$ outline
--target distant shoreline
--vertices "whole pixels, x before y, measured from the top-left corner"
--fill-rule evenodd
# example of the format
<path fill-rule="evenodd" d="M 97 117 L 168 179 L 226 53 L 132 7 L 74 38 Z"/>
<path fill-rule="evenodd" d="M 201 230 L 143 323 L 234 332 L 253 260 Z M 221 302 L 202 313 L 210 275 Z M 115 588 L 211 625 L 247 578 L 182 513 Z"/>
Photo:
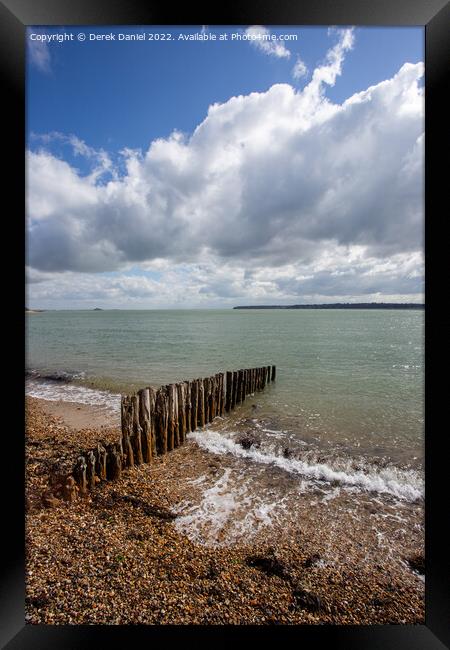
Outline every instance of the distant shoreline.
<path fill-rule="evenodd" d="M 236 310 L 241 309 L 417 309 L 424 309 L 426 304 L 408 303 L 330 303 L 326 304 L 288 305 L 272 305 L 238 306 L 232 308 Z"/>

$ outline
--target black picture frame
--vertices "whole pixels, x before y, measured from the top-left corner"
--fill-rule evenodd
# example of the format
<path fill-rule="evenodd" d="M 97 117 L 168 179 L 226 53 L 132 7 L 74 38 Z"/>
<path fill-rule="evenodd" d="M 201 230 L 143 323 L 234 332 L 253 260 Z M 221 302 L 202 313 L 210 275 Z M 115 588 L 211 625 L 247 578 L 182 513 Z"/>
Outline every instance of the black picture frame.
<path fill-rule="evenodd" d="M 23 216 L 24 209 L 25 89 L 25 30 L 28 25 L 135 25 L 139 24 L 174 25 L 252 25 L 314 25 L 425 26 L 426 103 L 425 242 L 426 278 L 426 371 L 425 394 L 426 416 L 426 625 L 334 626 L 311 626 L 291 627 L 277 626 L 213 627 L 191 626 L 176 627 L 136 626 L 51 626 L 25 625 L 24 613 L 25 595 L 24 457 L 23 420 L 17 414 L 24 413 L 23 372 L 18 359 L 12 371 L 13 391 L 17 391 L 16 404 L 12 410 L 10 423 L 4 422 L 4 431 L 12 432 L 3 448 L 3 500 L 12 508 L 4 520 L 0 606 L 0 644 L 10 650 L 67 648 L 118 647 L 161 639 L 166 643 L 180 636 L 183 643 L 210 642 L 214 636 L 229 642 L 232 636 L 253 643 L 283 641 L 286 633 L 295 641 L 347 649 L 380 649 L 437 650 L 450 646 L 449 544 L 444 529 L 448 513 L 448 461 L 445 452 L 445 380 L 431 387 L 430 374 L 443 363 L 442 350 L 434 351 L 431 342 L 438 338 L 448 322 L 437 317 L 438 308 L 445 295 L 438 294 L 435 278 L 446 277 L 446 256 L 435 251 L 436 231 L 446 200 L 446 164 L 439 162 L 448 156 L 445 135 L 448 131 L 448 104 L 444 100 L 450 56 L 450 6 L 445 0 L 318 0 L 306 4 L 287 0 L 270 3 L 265 1 L 202 7 L 186 3 L 175 10 L 162 0 L 141 1 L 132 0 L 0 0 L 0 59 L 3 79 L 4 135 L 6 139 L 7 168 L 4 187 L 12 206 L 3 214 L 16 224 L 13 234 L 14 249 L 5 237 L 4 248 L 11 248 L 18 268 L 15 273 L 16 287 L 9 304 L 14 306 L 13 329 L 22 350 L 25 332 L 21 288 L 25 264 Z"/>

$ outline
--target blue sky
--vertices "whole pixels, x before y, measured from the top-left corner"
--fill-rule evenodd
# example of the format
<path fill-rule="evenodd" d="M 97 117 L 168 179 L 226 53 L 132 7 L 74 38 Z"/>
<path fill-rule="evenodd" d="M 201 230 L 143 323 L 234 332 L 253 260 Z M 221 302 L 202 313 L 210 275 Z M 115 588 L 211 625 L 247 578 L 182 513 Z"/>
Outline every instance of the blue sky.
<path fill-rule="evenodd" d="M 419 102 L 423 84 L 424 38 L 423 28 L 252 27 L 191 27 L 72 27 L 28 27 L 27 90 L 27 139 L 29 155 L 28 235 L 30 298 L 36 307 L 80 307 L 93 300 L 110 307 L 226 306 L 240 300 L 256 304 L 279 298 L 279 302 L 328 302 L 340 297 L 421 301 L 423 280 L 419 218 L 423 218 L 415 176 L 409 185 L 383 177 L 383 140 L 398 139 L 386 168 L 421 171 L 412 161 L 423 133 L 423 108 Z M 344 183 L 361 154 L 353 149 L 342 155 L 344 143 L 357 139 L 361 129 L 374 160 L 366 160 L 368 169 L 380 168 L 379 186 L 362 177 L 359 184 L 345 190 Z M 207 218 L 220 220 L 225 196 L 229 202 L 225 235 L 215 224 L 212 237 L 189 247 Z M 328 183 L 311 176 L 311 166 L 319 166 L 328 146 L 337 147 L 333 165 L 323 173 L 338 175 Z M 223 158 L 224 149 L 239 146 L 251 153 L 274 130 L 266 144 L 271 152 L 258 158 L 236 155 L 233 163 Z M 270 166 L 279 171 L 281 158 L 286 166 L 264 207 L 259 208 L 260 184 L 271 177 Z M 231 34 L 297 35 L 297 40 L 273 41 L 263 48 L 260 41 L 231 41 Z M 90 41 L 89 34 L 146 34 L 146 41 Z M 227 41 L 179 41 L 178 34 L 228 34 Z M 352 201 L 365 206 L 372 219 L 350 215 L 350 188 Z M 132 280 L 146 278 L 148 291 L 133 297 Z M 376 206 L 375 195 L 388 182 L 386 209 Z M 377 91 L 360 102 L 348 99 L 376 85 Z M 334 215 L 328 204 L 337 186 L 342 187 Z M 181 241 L 169 246 L 166 241 L 181 229 L 189 254 Z M 149 40 L 150 33 L 171 33 L 171 41 Z M 350 291 L 354 274 L 371 279 Z M 241 190 L 239 205 L 228 197 L 237 184 Z M 198 186 L 203 183 L 211 194 L 205 204 Z M 74 41 L 50 41 L 72 33 Z M 285 142 L 285 156 L 276 151 L 278 142 Z M 176 296 L 168 288 L 174 285 L 185 287 Z M 340 287 L 335 278 L 344 275 L 350 279 Z M 185 156 L 193 171 L 179 167 Z M 372 142 L 375 127 L 380 130 L 379 143 Z M 297 254 L 289 248 L 293 238 L 298 240 Z M 73 276 L 84 290 L 73 292 Z M 215 278 L 209 287 L 205 264 Z M 295 196 L 294 188 L 304 182 L 305 190 Z M 263 278 L 262 268 L 271 267 L 271 277 Z M 229 282 L 220 273 L 228 264 Z M 285 255 L 280 239 L 287 236 Z M 80 31 L 87 36 L 82 43 L 77 38 Z M 218 169 L 213 181 L 208 170 Z M 57 192 L 65 186 L 64 198 Z M 215 104 L 220 110 L 207 112 Z"/>

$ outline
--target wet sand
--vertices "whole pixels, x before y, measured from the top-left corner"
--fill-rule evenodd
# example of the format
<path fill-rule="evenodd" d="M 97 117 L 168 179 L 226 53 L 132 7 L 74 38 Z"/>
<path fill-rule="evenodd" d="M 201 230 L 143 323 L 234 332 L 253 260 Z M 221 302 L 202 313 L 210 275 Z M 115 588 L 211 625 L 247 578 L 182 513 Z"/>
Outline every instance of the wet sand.
<path fill-rule="evenodd" d="M 110 427 L 120 427 L 120 413 L 114 414 L 109 410 L 85 404 L 80 404 L 76 402 L 45 400 L 37 400 L 41 405 L 45 412 L 53 416 L 63 419 L 65 424 L 69 427 L 77 431 L 91 428 L 100 429 L 105 426 Z"/>
<path fill-rule="evenodd" d="M 393 499 L 356 498 L 352 492 L 325 485 L 302 492 L 299 480 L 275 468 L 259 467 L 232 456 L 211 454 L 192 441 L 149 464 L 126 470 L 118 482 L 102 482 L 90 495 L 71 505 L 59 501 L 47 509 L 41 501 L 52 465 L 64 452 L 70 456 L 104 438 L 112 439 L 119 434 L 118 423 L 105 423 L 104 414 L 91 407 L 27 398 L 27 593 L 26 618 L 28 623 L 67 624 L 327 624 L 424 623 L 423 533 L 420 504 L 402 504 L 401 513 Z M 272 490 L 275 507 L 270 513 L 260 496 Z"/>

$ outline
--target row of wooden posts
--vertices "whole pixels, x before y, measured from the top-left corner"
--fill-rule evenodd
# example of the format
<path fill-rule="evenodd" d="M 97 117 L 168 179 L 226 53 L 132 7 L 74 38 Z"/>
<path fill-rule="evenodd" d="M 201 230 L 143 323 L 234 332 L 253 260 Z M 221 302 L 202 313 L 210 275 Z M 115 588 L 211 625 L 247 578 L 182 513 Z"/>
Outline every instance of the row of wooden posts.
<path fill-rule="evenodd" d="M 266 384 L 275 380 L 276 374 L 276 366 L 263 366 L 263 367 L 218 373 L 210 377 L 161 386 L 158 390 L 149 386 L 129 395 L 121 395 L 121 436 L 118 442 L 106 445 L 98 444 L 96 448 L 78 457 L 73 472 L 73 480 L 67 484 L 67 494 L 74 492 L 68 486 L 76 484 L 78 491 L 84 494 L 102 480 L 114 480 L 120 478 L 123 469 L 144 463 L 148 463 L 158 455 L 164 454 L 183 444 L 187 434 L 211 422 L 216 417 L 229 412 L 244 401 L 247 395 L 263 390 Z"/>

